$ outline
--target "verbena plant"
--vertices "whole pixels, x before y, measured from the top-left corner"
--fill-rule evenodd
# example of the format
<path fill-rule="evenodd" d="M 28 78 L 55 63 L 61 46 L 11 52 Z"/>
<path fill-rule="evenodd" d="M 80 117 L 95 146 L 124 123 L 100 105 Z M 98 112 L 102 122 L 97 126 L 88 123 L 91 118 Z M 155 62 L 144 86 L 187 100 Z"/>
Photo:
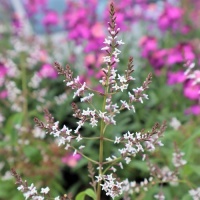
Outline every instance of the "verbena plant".
<path fill-rule="evenodd" d="M 174 172 L 167 169 L 161 169 L 156 165 L 152 164 L 148 158 L 148 154 L 154 151 L 157 146 L 164 146 L 160 140 L 166 128 L 166 123 L 159 125 L 157 122 L 150 131 L 141 130 L 141 131 L 134 133 L 128 130 L 119 134 L 111 131 L 113 126 L 118 126 L 117 116 L 126 111 L 136 113 L 134 103 L 138 102 L 141 103 L 149 97 L 145 93 L 149 87 L 152 78 L 152 74 L 148 74 L 147 78 L 140 87 L 134 88 L 129 84 L 135 80 L 132 76 L 133 68 L 133 57 L 129 58 L 127 66 L 123 74 L 119 74 L 117 68 L 120 53 L 119 46 L 124 44 L 122 40 L 118 39 L 118 34 L 120 30 L 116 25 L 115 6 L 111 2 L 109 11 L 110 15 L 110 22 L 108 22 L 108 29 L 109 35 L 104 42 L 105 46 L 101 50 L 105 52 L 104 61 L 106 66 L 102 69 L 103 75 L 100 81 L 101 89 L 95 90 L 80 81 L 79 77 L 74 77 L 71 68 L 67 65 L 65 69 L 58 63 L 54 63 L 59 75 L 60 74 L 64 76 L 67 87 L 71 88 L 74 92 L 73 98 L 79 99 L 87 105 L 87 109 L 80 109 L 74 101 L 72 104 L 73 116 L 78 119 L 77 128 L 73 130 L 64 125 L 61 129 L 59 126 L 59 121 L 54 121 L 54 118 L 47 109 L 44 112 L 47 123 L 44 123 L 37 118 L 34 119 L 37 126 L 53 136 L 58 142 L 58 146 L 63 146 L 66 150 L 70 149 L 74 151 L 73 155 L 79 154 L 88 161 L 88 169 L 91 180 L 90 184 L 92 188 L 87 189 L 76 196 L 76 200 L 84 199 L 86 195 L 96 200 L 103 199 L 102 191 L 108 196 L 112 198 L 117 198 L 130 199 L 134 193 L 145 192 L 152 186 L 156 184 L 162 184 L 168 182 L 178 182 L 178 169 L 187 163 L 182 158 L 184 154 L 175 147 L 175 152 L 173 155 Z M 51 198 L 49 194 L 50 188 L 42 188 L 39 193 L 33 183 L 29 186 L 28 183 L 21 178 L 13 168 L 12 173 L 17 181 L 18 188 L 24 195 L 25 199 L 43 200 L 44 199 L 53 199 L 57 200 L 72 199 L 72 195 L 67 195 Z M 146 162 L 150 169 L 150 175 L 142 181 L 138 182 L 120 178 L 118 171 L 123 170 L 136 158 L 141 159 Z M 84 151 L 89 141 L 95 141 L 98 145 L 99 149 L 98 158 L 89 156 Z M 82 132 L 82 127 L 88 123 L 97 130 L 92 137 L 86 137 Z M 160 193 L 153 195 L 157 199 L 163 199 L 165 198 L 161 188 Z M 115 96 L 119 97 L 121 94 L 121 98 L 119 102 L 114 102 Z M 118 151 L 113 153 L 112 147 L 117 146 Z M 101 106 L 95 103 L 101 101 Z M 196 191 L 191 191 L 194 197 Z M 111 155 L 106 155 L 111 151 Z M 94 100 L 98 98 L 98 101 Z"/>

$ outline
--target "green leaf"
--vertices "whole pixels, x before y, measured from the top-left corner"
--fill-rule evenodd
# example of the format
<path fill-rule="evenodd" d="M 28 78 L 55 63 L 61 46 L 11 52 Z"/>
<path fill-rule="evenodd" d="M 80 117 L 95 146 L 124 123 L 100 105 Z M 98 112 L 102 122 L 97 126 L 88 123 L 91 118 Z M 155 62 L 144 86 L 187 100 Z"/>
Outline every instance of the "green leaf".
<path fill-rule="evenodd" d="M 184 143 L 184 145 L 186 145 L 191 142 L 193 142 L 193 140 L 200 136 L 200 132 L 199 129 L 195 131 Z"/>
<path fill-rule="evenodd" d="M 38 163 L 42 160 L 42 156 L 39 149 L 38 149 L 34 146 L 25 146 L 24 149 L 24 154 L 29 158 L 32 163 Z"/>
<path fill-rule="evenodd" d="M 94 191 L 91 189 L 89 188 L 85 190 L 86 191 L 81 192 L 76 196 L 75 200 L 84 200 L 86 195 L 90 197 L 94 200 L 96 199 L 96 195 Z"/>
<path fill-rule="evenodd" d="M 17 114 L 13 114 L 12 117 L 11 115 L 7 121 L 3 130 L 4 131 L 6 135 L 10 135 L 12 145 L 13 143 L 14 145 L 17 140 L 18 135 L 17 131 L 14 127 L 18 124 L 21 124 L 22 122 L 23 117 L 23 113 L 15 113 Z"/>

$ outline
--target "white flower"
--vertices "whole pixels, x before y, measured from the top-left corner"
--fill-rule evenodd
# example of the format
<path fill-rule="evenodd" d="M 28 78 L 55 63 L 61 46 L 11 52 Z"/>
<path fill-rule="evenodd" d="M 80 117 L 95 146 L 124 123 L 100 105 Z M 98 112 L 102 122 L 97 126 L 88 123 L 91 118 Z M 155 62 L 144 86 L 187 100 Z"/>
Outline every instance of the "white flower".
<path fill-rule="evenodd" d="M 46 194 L 50 191 L 49 187 L 45 187 L 47 188 L 41 188 L 41 193 Z"/>
<path fill-rule="evenodd" d="M 70 134 L 72 130 L 73 129 L 68 129 L 67 127 L 66 131 L 66 135 L 70 135 Z"/>
<path fill-rule="evenodd" d="M 97 182 L 101 181 L 103 179 L 102 176 L 103 175 L 98 175 L 100 176 L 95 176 L 97 180 Z"/>
<path fill-rule="evenodd" d="M 113 55 L 117 58 L 118 56 L 121 52 L 119 49 L 115 48 L 114 53 L 113 51 Z"/>
<path fill-rule="evenodd" d="M 59 122 L 58 120 L 57 123 L 56 121 L 52 127 L 53 130 L 57 130 Z"/>
<path fill-rule="evenodd" d="M 65 148 L 65 150 L 67 150 L 71 147 L 70 146 L 68 143 Z"/>
<path fill-rule="evenodd" d="M 92 127 L 97 126 L 98 121 L 96 120 L 94 116 L 90 119 L 90 123 Z"/>
<path fill-rule="evenodd" d="M 128 88 L 128 84 L 122 84 L 119 88 L 122 92 Z"/>
<path fill-rule="evenodd" d="M 81 135 L 79 134 L 77 138 L 76 137 L 77 142 L 80 142 L 82 139 Z"/>
<path fill-rule="evenodd" d="M 22 185 L 16 188 L 20 191 L 23 191 L 24 190 L 24 186 Z"/>
<path fill-rule="evenodd" d="M 60 137 L 58 142 L 58 146 L 64 145 L 65 144 L 65 140 L 67 140 L 63 137 Z"/>
<path fill-rule="evenodd" d="M 104 118 L 106 113 L 107 112 L 103 112 L 99 111 L 99 116 L 100 118 Z"/>
<path fill-rule="evenodd" d="M 180 121 L 178 121 L 178 119 L 174 117 L 173 117 L 170 123 L 170 126 L 176 130 L 178 130 L 181 125 Z"/>
<path fill-rule="evenodd" d="M 102 48 L 100 49 L 102 50 L 109 50 L 109 48 L 110 47 L 106 46 Z"/>
<path fill-rule="evenodd" d="M 120 139 L 122 138 L 119 137 L 115 137 L 115 142 L 113 143 L 120 143 Z"/>
<path fill-rule="evenodd" d="M 178 152 L 180 153 L 173 153 L 173 156 L 172 161 L 175 167 L 180 167 L 186 164 L 187 162 L 187 161 L 182 159 L 182 156 L 184 156 L 184 153 L 182 152 Z"/>
<path fill-rule="evenodd" d="M 118 90 L 120 87 L 116 84 L 113 86 L 111 87 L 115 90 Z"/>
<path fill-rule="evenodd" d="M 120 161 L 119 165 L 121 169 L 123 169 L 123 165 Z"/>
<path fill-rule="evenodd" d="M 78 133 L 79 129 L 84 125 L 84 122 L 81 120 L 77 122 L 78 126 L 74 132 L 74 133 Z"/>
<path fill-rule="evenodd" d="M 159 193 L 159 194 L 154 195 L 155 199 L 162 200 L 166 199 L 165 198 L 164 194 L 163 193 Z"/>
<path fill-rule="evenodd" d="M 126 164 L 129 164 L 131 161 L 132 160 L 128 157 L 125 158 Z"/>
<path fill-rule="evenodd" d="M 37 194 L 36 188 L 32 182 L 31 186 L 28 187 L 28 189 L 29 189 L 31 194 Z"/>
<path fill-rule="evenodd" d="M 91 100 L 94 95 L 93 93 L 91 94 L 89 94 L 89 95 L 82 98 L 81 97 L 81 102 L 83 102 Z"/>
<path fill-rule="evenodd" d="M 120 76 L 122 75 L 118 74 L 118 78 L 117 79 L 122 83 L 126 83 L 127 81 L 125 77 L 126 76 Z"/>
<path fill-rule="evenodd" d="M 82 144 L 79 148 L 80 151 L 82 149 L 86 147 L 83 145 Z"/>
<path fill-rule="evenodd" d="M 117 44 L 121 45 L 125 44 L 122 40 L 118 40 L 117 43 Z"/>
<path fill-rule="evenodd" d="M 75 150 L 73 154 L 74 157 L 77 153 L 77 150 Z"/>
<path fill-rule="evenodd" d="M 130 109 L 130 107 L 126 101 L 120 100 L 120 101 L 124 107 L 128 109 L 129 111 Z"/>
<path fill-rule="evenodd" d="M 106 158 L 107 161 L 109 162 L 113 160 L 111 157 Z"/>
<path fill-rule="evenodd" d="M 118 57 L 117 59 L 115 56 L 114 61 L 118 63 L 120 61 Z"/>
<path fill-rule="evenodd" d="M 109 40 L 105 38 L 105 41 L 103 43 L 110 45 L 111 44 L 111 40 Z"/>
<path fill-rule="evenodd" d="M 194 189 L 190 190 L 189 189 L 189 194 L 192 196 L 193 200 L 200 200 L 200 187 L 195 190 Z"/>
<path fill-rule="evenodd" d="M 60 200 L 60 199 L 59 195 L 58 197 L 55 197 L 54 200 Z"/>
<path fill-rule="evenodd" d="M 31 198 L 34 200 L 44 200 L 44 197 L 40 196 L 35 196 Z"/>
<path fill-rule="evenodd" d="M 111 57 L 109 56 L 105 56 L 104 58 L 103 56 L 104 62 L 111 62 Z"/>
<path fill-rule="evenodd" d="M 68 82 L 67 82 L 66 86 L 70 86 L 74 84 L 74 82 L 72 81 Z"/>
<path fill-rule="evenodd" d="M 77 96 L 80 96 L 80 93 L 85 90 L 86 85 L 85 81 L 80 88 L 75 92 L 74 93 L 73 99 L 74 98 Z"/>

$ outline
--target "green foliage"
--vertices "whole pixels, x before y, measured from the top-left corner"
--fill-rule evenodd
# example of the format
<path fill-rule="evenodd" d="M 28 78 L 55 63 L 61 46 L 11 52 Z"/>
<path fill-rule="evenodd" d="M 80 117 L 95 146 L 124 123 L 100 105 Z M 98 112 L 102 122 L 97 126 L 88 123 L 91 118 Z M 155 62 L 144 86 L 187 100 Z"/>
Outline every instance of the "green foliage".
<path fill-rule="evenodd" d="M 81 192 L 76 196 L 75 200 L 85 200 L 85 197 L 88 196 L 92 198 L 94 200 L 96 199 L 96 195 L 94 191 L 91 189 L 89 188 L 85 190 L 86 191 Z"/>

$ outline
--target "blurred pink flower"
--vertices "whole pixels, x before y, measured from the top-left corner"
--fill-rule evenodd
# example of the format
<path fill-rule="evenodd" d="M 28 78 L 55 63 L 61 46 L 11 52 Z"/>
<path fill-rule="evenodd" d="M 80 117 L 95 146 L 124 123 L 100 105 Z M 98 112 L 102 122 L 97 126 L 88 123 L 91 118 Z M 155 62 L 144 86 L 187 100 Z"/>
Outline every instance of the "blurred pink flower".
<path fill-rule="evenodd" d="M 44 64 L 41 68 L 39 72 L 38 73 L 40 77 L 45 78 L 50 78 L 54 79 L 57 78 L 57 73 L 53 66 L 49 64 Z"/>
<path fill-rule="evenodd" d="M 143 57 L 147 57 L 154 51 L 158 49 L 157 39 L 154 37 L 149 36 L 145 36 L 141 38 L 139 42 L 139 44 L 142 49 L 142 55 Z"/>
<path fill-rule="evenodd" d="M 158 69 L 156 70 L 160 69 L 166 65 L 166 60 L 167 50 L 165 49 L 160 49 L 162 50 L 157 50 L 153 52 L 149 58 L 149 61 L 154 69 Z"/>
<path fill-rule="evenodd" d="M 7 73 L 8 70 L 7 70 L 6 66 L 2 63 L 0 63 L 0 77 L 4 77 Z"/>
<path fill-rule="evenodd" d="M 59 22 L 59 17 L 57 12 L 53 10 L 49 10 L 45 12 L 45 15 L 42 21 L 45 26 L 53 26 L 58 24 Z"/>
<path fill-rule="evenodd" d="M 176 7 L 167 3 L 165 4 L 165 8 L 158 19 L 158 25 L 161 30 L 174 29 L 178 29 L 180 25 L 182 18 L 184 12 L 182 8 Z"/>
<path fill-rule="evenodd" d="M 191 27 L 187 25 L 183 25 L 181 28 L 181 33 L 186 35 L 187 34 L 191 31 Z"/>
<path fill-rule="evenodd" d="M 5 66 L 4 64 L 0 63 L 0 86 L 4 85 L 5 78 L 7 74 L 8 70 Z"/>
<path fill-rule="evenodd" d="M 80 159 L 81 159 L 81 155 L 79 154 L 74 155 L 70 153 L 68 153 L 63 157 L 62 158 L 62 163 L 63 163 L 69 166 L 70 167 L 75 167 Z"/>
<path fill-rule="evenodd" d="M 178 45 L 173 48 L 169 49 L 167 55 L 168 53 L 167 57 L 166 64 L 170 66 L 173 66 L 174 64 L 181 63 L 185 61 L 191 61 L 195 59 L 195 54 L 192 46 L 188 43 L 179 43 Z"/>
<path fill-rule="evenodd" d="M 192 80 L 188 81 L 184 86 L 184 95 L 188 98 L 192 100 L 198 100 L 200 96 L 200 86 L 193 83 L 195 82 Z"/>
<path fill-rule="evenodd" d="M 104 25 L 103 27 L 102 23 L 96 22 L 91 28 L 91 32 L 92 36 L 95 36 L 93 37 L 98 38 L 105 37 L 104 30 Z"/>
<path fill-rule="evenodd" d="M 185 110 L 186 115 L 187 114 L 200 115 L 200 105 L 194 105 L 189 108 Z"/>
<path fill-rule="evenodd" d="M 27 12 L 28 12 L 28 16 L 31 16 L 35 14 L 39 11 L 39 8 L 46 6 L 47 0 L 23 0 L 24 2 L 25 7 Z"/>
<path fill-rule="evenodd" d="M 170 66 L 174 66 L 172 65 L 183 62 L 183 58 L 182 53 L 179 48 L 175 47 L 176 48 L 172 48 L 168 50 L 167 55 L 166 64 Z"/>
<path fill-rule="evenodd" d="M 184 59 L 185 60 L 190 61 L 194 60 L 196 56 L 195 55 L 194 50 L 190 43 L 181 43 L 180 45 L 183 53 Z"/>
<path fill-rule="evenodd" d="M 42 62 L 46 62 L 48 58 L 48 54 L 47 54 L 46 50 L 40 50 L 38 53 L 39 60 Z"/>
<path fill-rule="evenodd" d="M 176 72 L 168 72 L 168 74 L 167 79 L 168 77 L 167 81 L 168 85 L 171 85 L 179 83 L 183 83 L 186 79 L 186 77 L 183 71 L 178 71 Z"/>
<path fill-rule="evenodd" d="M 19 15 L 18 13 L 13 13 L 12 16 L 12 26 L 14 30 L 14 34 L 15 32 L 16 34 L 21 30 L 22 26 L 22 20 Z"/>
<path fill-rule="evenodd" d="M 4 99 L 8 96 L 8 92 L 5 90 L 1 91 L 0 92 L 0 99 Z"/>

